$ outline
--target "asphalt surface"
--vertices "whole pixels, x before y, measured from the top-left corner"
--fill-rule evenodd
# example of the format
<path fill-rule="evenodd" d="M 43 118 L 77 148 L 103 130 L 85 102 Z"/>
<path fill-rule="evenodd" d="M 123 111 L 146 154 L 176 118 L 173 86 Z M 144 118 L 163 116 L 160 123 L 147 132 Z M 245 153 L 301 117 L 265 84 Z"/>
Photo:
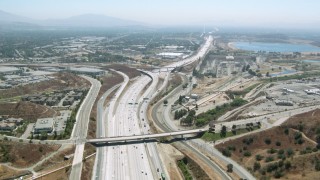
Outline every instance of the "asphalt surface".
<path fill-rule="evenodd" d="M 97 109 L 98 107 L 97 120 L 97 137 L 106 137 L 107 133 L 107 128 L 108 126 L 112 126 L 114 124 L 108 123 L 108 120 L 113 118 L 112 117 L 114 116 L 114 112 L 117 105 L 117 102 L 120 97 L 123 93 L 129 82 L 129 77 L 125 74 L 121 72 L 117 71 L 114 71 L 117 73 L 121 75 L 124 79 L 124 80 L 121 84 L 114 87 L 108 90 L 102 97 L 98 102 Z M 107 177 L 106 170 L 107 160 L 107 156 L 108 148 L 106 147 L 98 147 L 97 150 L 95 162 L 94 166 L 93 171 L 92 179 L 104 179 Z M 117 87 L 118 89 L 113 97 L 109 103 L 108 102 L 107 108 L 104 108 L 103 105 L 107 96 L 111 94 L 110 93 L 116 89 Z"/>
<path fill-rule="evenodd" d="M 90 115 L 91 110 L 98 94 L 101 86 L 101 84 L 98 80 L 85 76 L 81 76 L 83 77 L 89 81 L 92 85 L 85 99 L 81 105 L 77 113 L 76 120 L 71 137 L 72 139 L 76 139 L 76 147 L 73 160 L 71 173 L 70 174 L 69 179 L 76 180 L 81 178 L 82 167 L 82 163 L 84 150 L 84 145 L 87 134 L 88 126 Z"/>
<path fill-rule="evenodd" d="M 104 103 L 107 97 L 114 91 L 122 85 L 120 84 L 111 88 L 102 95 L 97 104 L 97 120 L 96 137 L 105 137 L 106 131 L 106 126 L 105 119 L 108 111 L 107 107 L 105 110 L 104 107 Z M 103 167 L 102 163 L 104 163 L 103 159 L 104 160 L 106 156 L 106 147 L 97 147 L 96 152 L 95 164 L 94 165 L 93 173 L 92 177 L 95 177 L 96 179 L 100 179 L 101 174 L 99 173 L 100 171 L 100 169 L 96 167 Z"/>

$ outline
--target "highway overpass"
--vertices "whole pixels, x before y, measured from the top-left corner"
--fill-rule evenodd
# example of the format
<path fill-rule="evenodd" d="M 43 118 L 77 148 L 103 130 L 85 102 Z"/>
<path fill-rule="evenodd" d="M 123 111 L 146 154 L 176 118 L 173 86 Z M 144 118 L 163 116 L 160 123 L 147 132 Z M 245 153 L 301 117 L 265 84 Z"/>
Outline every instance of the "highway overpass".
<path fill-rule="evenodd" d="M 89 143 L 108 143 L 121 142 L 139 140 L 146 140 L 155 139 L 163 137 L 180 136 L 178 135 L 184 136 L 182 135 L 195 134 L 202 133 L 208 131 L 208 129 L 197 129 L 193 130 L 180 131 L 164 133 L 152 134 L 138 135 L 132 136 L 128 136 L 110 137 L 101 138 L 91 139 L 87 139 L 86 142 Z"/>

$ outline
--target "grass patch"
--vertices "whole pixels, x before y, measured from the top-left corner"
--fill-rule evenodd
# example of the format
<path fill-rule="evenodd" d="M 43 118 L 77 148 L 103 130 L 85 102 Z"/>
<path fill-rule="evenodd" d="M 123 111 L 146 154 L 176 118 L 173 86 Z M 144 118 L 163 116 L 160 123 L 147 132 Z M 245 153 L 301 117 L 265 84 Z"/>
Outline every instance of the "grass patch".
<path fill-rule="evenodd" d="M 191 180 L 193 179 L 191 174 L 187 166 L 188 161 L 186 160 L 188 159 L 184 158 L 183 159 L 178 161 L 178 166 L 182 172 L 185 180 Z"/>
<path fill-rule="evenodd" d="M 204 113 L 199 114 L 196 118 L 195 120 L 195 124 L 197 127 L 201 127 L 207 124 L 212 120 L 215 120 L 227 112 L 232 110 L 243 105 L 247 103 L 247 101 L 240 98 L 236 98 L 230 103 L 226 103 L 220 106 L 216 106 L 216 108 L 208 111 Z"/>
<path fill-rule="evenodd" d="M 233 99 L 237 97 L 242 97 L 244 96 L 255 88 L 259 86 L 260 84 L 261 86 L 261 83 L 258 83 L 254 84 L 242 90 L 238 91 L 227 91 L 226 93 L 229 97 Z"/>
<path fill-rule="evenodd" d="M 230 137 L 246 133 L 259 129 L 259 127 L 254 127 L 253 130 L 245 129 L 241 129 L 237 130 L 235 134 L 231 131 L 226 132 L 226 135 L 222 137 L 220 133 L 206 132 L 205 132 L 201 138 L 202 139 L 206 141 L 215 141 Z"/>
<path fill-rule="evenodd" d="M 289 75 L 278 77 L 271 77 L 268 79 L 263 80 L 266 81 L 270 81 L 268 82 L 279 81 L 283 81 L 295 79 L 299 79 L 299 80 L 312 77 L 319 76 L 320 74 L 320 72 L 306 72 L 308 73 L 299 74 Z"/>

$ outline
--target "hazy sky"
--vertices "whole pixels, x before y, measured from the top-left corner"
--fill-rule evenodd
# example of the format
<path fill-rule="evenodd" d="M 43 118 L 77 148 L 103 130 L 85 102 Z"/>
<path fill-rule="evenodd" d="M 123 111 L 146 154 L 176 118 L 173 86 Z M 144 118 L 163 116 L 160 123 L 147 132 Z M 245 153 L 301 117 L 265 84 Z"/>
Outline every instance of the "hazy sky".
<path fill-rule="evenodd" d="M 320 15 L 319 10 L 320 4 L 320 0 L 0 0 L 0 9 L 9 12 L 24 16 L 38 19 L 57 18 L 63 18 L 88 13 L 101 14 L 116 17 L 144 22 L 151 24 L 173 25 L 174 24 L 184 25 L 189 24 L 208 24 L 212 23 L 229 24 L 258 25 L 269 25 L 286 24 L 290 25 L 305 24 L 320 26 Z"/>

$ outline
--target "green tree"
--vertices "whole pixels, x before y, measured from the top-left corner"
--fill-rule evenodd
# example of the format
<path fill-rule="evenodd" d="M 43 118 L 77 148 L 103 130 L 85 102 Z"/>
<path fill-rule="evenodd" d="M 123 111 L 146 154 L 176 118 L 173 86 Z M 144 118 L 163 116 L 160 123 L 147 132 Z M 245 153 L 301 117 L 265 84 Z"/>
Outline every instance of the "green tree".
<path fill-rule="evenodd" d="M 168 104 L 168 100 L 164 100 L 163 104 L 164 103 L 166 106 Z"/>
<path fill-rule="evenodd" d="M 232 127 L 232 131 L 233 135 L 236 135 L 236 125 L 233 125 Z"/>
<path fill-rule="evenodd" d="M 250 69 L 250 65 L 248 64 L 246 67 L 246 71 L 248 71 Z"/>
<path fill-rule="evenodd" d="M 223 125 L 221 129 L 220 135 L 221 137 L 225 137 L 227 132 L 227 127 Z"/>
<path fill-rule="evenodd" d="M 228 164 L 227 167 L 227 172 L 232 173 L 233 171 L 233 164 Z"/>
<path fill-rule="evenodd" d="M 45 132 L 41 132 L 41 140 L 46 140 L 47 138 L 47 133 Z"/>
<path fill-rule="evenodd" d="M 266 77 L 269 77 L 270 75 L 268 71 L 266 74 Z"/>

